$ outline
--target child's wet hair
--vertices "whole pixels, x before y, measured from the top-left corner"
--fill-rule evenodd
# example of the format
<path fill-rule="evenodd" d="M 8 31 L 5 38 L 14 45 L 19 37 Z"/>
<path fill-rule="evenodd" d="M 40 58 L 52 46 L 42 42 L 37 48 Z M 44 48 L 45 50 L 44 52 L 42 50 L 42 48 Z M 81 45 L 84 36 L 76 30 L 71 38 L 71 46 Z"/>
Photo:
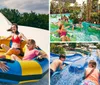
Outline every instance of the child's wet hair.
<path fill-rule="evenodd" d="M 31 39 L 28 39 L 27 43 L 35 44 L 35 40 Z"/>
<path fill-rule="evenodd" d="M 96 67 L 96 62 L 94 60 L 90 60 L 89 64 L 94 68 Z"/>
<path fill-rule="evenodd" d="M 64 58 L 65 58 L 67 57 L 63 54 L 62 53 L 59 57 L 59 59 Z"/>

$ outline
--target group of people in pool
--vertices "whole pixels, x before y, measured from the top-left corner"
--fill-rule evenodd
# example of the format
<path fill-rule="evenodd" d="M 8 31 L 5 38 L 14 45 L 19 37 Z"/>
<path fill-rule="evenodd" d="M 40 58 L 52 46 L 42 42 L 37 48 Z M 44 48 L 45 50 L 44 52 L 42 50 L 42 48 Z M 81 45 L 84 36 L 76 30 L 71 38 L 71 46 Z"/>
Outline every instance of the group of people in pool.
<path fill-rule="evenodd" d="M 39 58 L 43 58 L 45 55 L 47 58 L 47 54 L 46 53 L 36 49 L 38 46 L 36 46 L 36 44 L 35 40 L 31 39 L 27 39 L 24 35 L 25 34 L 20 33 L 18 30 L 18 25 L 15 23 L 14 23 L 11 28 L 6 31 L 11 31 L 12 32 L 11 35 L 6 38 L 2 39 L 3 40 L 7 40 L 5 39 L 11 38 L 12 43 L 11 47 L 8 46 L 4 44 L 1 44 L 1 48 L 4 49 L 5 49 L 5 54 L 4 55 L 0 55 L 0 58 L 6 58 L 6 55 L 10 55 L 11 56 L 11 60 L 31 60 L 39 55 Z M 5 65 L 5 63 L 0 61 L 0 69 L 3 71 L 7 71 L 9 67 Z M 21 42 L 23 38 L 26 42 L 26 46 L 25 44 L 26 48 L 24 55 L 23 54 L 21 47 Z M 19 55 L 23 56 L 22 59 L 18 57 Z"/>
<path fill-rule="evenodd" d="M 59 34 L 59 36 L 61 39 L 61 41 L 71 41 L 69 37 L 67 36 L 67 32 L 68 33 L 66 29 L 70 28 L 71 27 L 66 25 L 70 22 L 69 21 L 68 17 L 66 17 L 65 15 L 61 17 L 62 18 L 57 21 L 59 22 L 53 23 L 53 24 L 58 26 L 58 30 L 55 31 Z M 79 27 L 82 28 L 83 27 L 81 22 L 77 23 L 79 24 L 74 24 L 72 25 L 72 29 L 73 31 L 75 27 Z M 53 33 L 55 32 L 50 32 Z"/>
<path fill-rule="evenodd" d="M 88 64 L 88 66 L 85 70 L 84 75 L 84 79 L 81 84 L 82 85 L 100 85 L 99 78 L 100 78 L 100 74 L 99 69 L 96 68 L 97 65 L 95 61 L 94 60 L 90 60 Z M 59 59 L 55 59 L 50 65 L 50 77 L 52 77 L 52 76 L 57 69 L 60 68 L 61 71 L 63 69 L 65 65 L 63 65 L 64 60 L 65 62 L 66 56 L 62 54 L 59 56 Z"/>

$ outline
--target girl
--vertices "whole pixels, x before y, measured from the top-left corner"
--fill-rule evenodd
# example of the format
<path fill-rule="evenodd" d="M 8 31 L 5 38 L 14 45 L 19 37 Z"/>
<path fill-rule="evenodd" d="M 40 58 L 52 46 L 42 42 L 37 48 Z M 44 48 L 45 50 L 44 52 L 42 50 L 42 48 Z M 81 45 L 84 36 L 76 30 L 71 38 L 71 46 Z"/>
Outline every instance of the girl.
<path fill-rule="evenodd" d="M 70 41 L 70 39 L 66 36 L 67 32 L 64 28 L 64 25 L 62 23 L 57 31 L 62 41 Z"/>
<path fill-rule="evenodd" d="M 92 59 L 89 63 L 88 67 L 86 68 L 85 75 L 85 81 L 80 85 L 100 85 L 99 82 L 99 71 L 96 67 L 96 62 L 93 60 Z"/>
<path fill-rule="evenodd" d="M 30 39 L 27 41 L 25 53 L 23 58 L 21 59 L 15 55 L 13 54 L 11 55 L 11 59 L 14 60 L 31 60 L 37 56 L 40 55 L 42 59 L 45 55 L 46 56 L 48 55 L 44 53 L 39 51 L 40 50 L 35 49 L 36 45 L 35 41 L 32 39 Z"/>
<path fill-rule="evenodd" d="M 23 34 L 18 31 L 18 25 L 15 23 L 14 23 L 11 28 L 6 31 L 11 31 L 13 33 L 11 35 L 4 39 L 6 39 L 11 38 L 12 42 L 11 48 L 5 45 L 6 44 L 1 44 L 1 48 L 5 49 L 6 51 L 5 55 L 8 54 L 9 55 L 14 54 L 19 55 L 21 52 L 21 40 L 22 38 L 27 41 L 27 39 Z"/>

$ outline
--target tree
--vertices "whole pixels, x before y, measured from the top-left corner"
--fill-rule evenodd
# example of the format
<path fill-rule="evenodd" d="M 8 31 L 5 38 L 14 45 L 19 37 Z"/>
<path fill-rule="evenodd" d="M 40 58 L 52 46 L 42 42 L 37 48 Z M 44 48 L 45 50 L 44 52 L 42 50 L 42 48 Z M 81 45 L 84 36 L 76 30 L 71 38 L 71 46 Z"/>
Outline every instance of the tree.
<path fill-rule="evenodd" d="M 20 25 L 28 26 L 35 27 L 48 30 L 49 28 L 49 15 L 47 14 L 36 14 L 36 13 L 31 11 L 30 13 L 24 12 L 25 13 L 21 13 L 17 10 L 15 9 L 11 9 L 3 8 L 5 9 L 0 9 L 0 12 L 4 14 L 5 17 L 8 17 L 6 18 L 12 22 L 12 23 L 16 23 Z"/>
<path fill-rule="evenodd" d="M 65 54 L 65 50 L 61 45 L 60 47 L 59 43 L 51 43 L 50 46 L 50 52 L 52 52 L 58 54 Z"/>

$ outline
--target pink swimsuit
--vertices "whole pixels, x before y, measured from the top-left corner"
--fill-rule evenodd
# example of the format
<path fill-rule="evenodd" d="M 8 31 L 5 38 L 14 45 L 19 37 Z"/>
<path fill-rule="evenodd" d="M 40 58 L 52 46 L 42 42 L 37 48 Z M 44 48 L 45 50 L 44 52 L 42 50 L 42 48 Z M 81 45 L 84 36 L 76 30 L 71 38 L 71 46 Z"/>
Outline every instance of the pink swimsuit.
<path fill-rule="evenodd" d="M 67 32 L 65 31 L 59 31 L 60 38 L 62 36 L 66 36 Z"/>
<path fill-rule="evenodd" d="M 37 56 L 38 56 L 39 52 L 38 50 L 34 49 L 30 51 L 26 50 L 25 54 L 23 58 L 23 60 L 31 60 Z"/>

